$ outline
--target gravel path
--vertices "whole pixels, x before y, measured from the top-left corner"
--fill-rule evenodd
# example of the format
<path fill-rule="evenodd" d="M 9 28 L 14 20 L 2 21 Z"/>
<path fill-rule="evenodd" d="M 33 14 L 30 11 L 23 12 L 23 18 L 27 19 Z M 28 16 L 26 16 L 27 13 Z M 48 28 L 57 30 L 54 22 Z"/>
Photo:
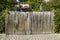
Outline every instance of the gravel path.
<path fill-rule="evenodd" d="M 34 35 L 7 35 L 1 34 L 0 36 L 0 40 L 60 40 L 60 34 L 46 34 Z"/>

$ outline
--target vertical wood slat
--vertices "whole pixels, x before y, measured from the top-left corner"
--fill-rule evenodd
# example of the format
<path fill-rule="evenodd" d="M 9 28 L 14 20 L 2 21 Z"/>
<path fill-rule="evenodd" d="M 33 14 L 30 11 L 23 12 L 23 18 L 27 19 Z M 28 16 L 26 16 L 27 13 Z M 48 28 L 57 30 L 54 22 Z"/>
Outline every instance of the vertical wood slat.
<path fill-rule="evenodd" d="M 8 30 L 7 27 L 8 29 L 7 25 L 8 21 L 7 23 L 8 19 L 8 14 L 6 12 L 5 21 L 5 33 L 9 32 L 6 30 Z"/>
<path fill-rule="evenodd" d="M 6 17 L 5 24 L 6 22 L 5 26 L 6 24 L 6 30 L 5 28 L 6 33 L 15 34 L 24 34 L 22 35 L 31 34 L 35 34 L 48 33 L 52 33 L 53 29 L 53 17 L 52 19 L 53 15 L 52 14 L 54 13 L 51 12 L 8 12 L 11 14 L 7 14 Z"/>

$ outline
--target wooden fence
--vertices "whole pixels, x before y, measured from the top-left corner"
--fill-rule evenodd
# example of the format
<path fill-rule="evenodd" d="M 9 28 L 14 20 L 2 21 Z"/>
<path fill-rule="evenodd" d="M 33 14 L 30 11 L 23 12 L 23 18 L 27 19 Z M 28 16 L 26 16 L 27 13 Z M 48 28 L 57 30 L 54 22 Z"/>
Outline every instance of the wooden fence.
<path fill-rule="evenodd" d="M 18 12 L 14 11 L 16 12 L 10 11 L 7 15 L 6 13 L 5 24 L 5 32 L 8 34 L 20 34 L 24 35 L 31 34 L 41 34 L 44 33 L 42 34 L 47 33 L 53 33 L 54 32 L 53 28 L 54 30 L 53 25 L 53 12 Z"/>

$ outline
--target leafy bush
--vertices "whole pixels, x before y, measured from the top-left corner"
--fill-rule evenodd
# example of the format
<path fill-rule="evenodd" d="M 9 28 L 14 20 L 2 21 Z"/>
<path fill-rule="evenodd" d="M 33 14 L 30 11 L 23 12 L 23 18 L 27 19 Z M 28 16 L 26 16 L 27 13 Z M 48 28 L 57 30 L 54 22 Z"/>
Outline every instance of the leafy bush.
<path fill-rule="evenodd" d="M 4 33 L 5 31 L 5 22 L 4 24 L 5 19 L 3 15 L 2 14 L 1 12 L 0 14 L 0 33 Z"/>
<path fill-rule="evenodd" d="M 49 3 L 43 2 L 42 5 L 42 11 L 50 11 L 54 8 L 52 8 L 52 4 L 48 2 Z"/>
<path fill-rule="evenodd" d="M 41 4 L 43 0 L 28 0 L 28 4 L 30 4 L 31 9 L 34 11 L 40 11 L 40 4 Z"/>
<path fill-rule="evenodd" d="M 54 18 L 55 29 L 54 27 L 54 29 L 56 33 L 60 33 L 60 9 L 56 9 L 58 10 L 55 10 L 54 16 L 55 14 Z"/>
<path fill-rule="evenodd" d="M 11 1 L 7 0 L 0 0 L 0 8 L 3 8 L 2 9 L 2 11 L 0 11 L 0 33 L 4 33 L 5 31 L 5 11 L 6 9 L 11 10 L 14 6 L 15 5 L 13 1 L 13 4 Z M 1 9 L 0 9 L 0 10 L 1 10 Z"/>

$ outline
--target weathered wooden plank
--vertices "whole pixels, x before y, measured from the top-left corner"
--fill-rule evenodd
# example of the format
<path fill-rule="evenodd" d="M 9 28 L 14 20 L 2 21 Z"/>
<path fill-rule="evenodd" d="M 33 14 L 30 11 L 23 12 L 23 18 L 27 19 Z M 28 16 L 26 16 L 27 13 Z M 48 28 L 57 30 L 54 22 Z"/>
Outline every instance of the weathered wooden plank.
<path fill-rule="evenodd" d="M 12 12 L 8 12 L 11 14 L 7 14 L 6 17 L 5 24 L 6 22 L 5 26 L 6 24 L 6 31 L 5 29 L 6 33 L 17 34 L 24 34 L 22 35 L 29 34 L 35 34 L 48 33 L 52 33 L 53 29 L 53 20 L 52 16 L 53 18 L 52 12 L 16 12 L 10 11 Z"/>

